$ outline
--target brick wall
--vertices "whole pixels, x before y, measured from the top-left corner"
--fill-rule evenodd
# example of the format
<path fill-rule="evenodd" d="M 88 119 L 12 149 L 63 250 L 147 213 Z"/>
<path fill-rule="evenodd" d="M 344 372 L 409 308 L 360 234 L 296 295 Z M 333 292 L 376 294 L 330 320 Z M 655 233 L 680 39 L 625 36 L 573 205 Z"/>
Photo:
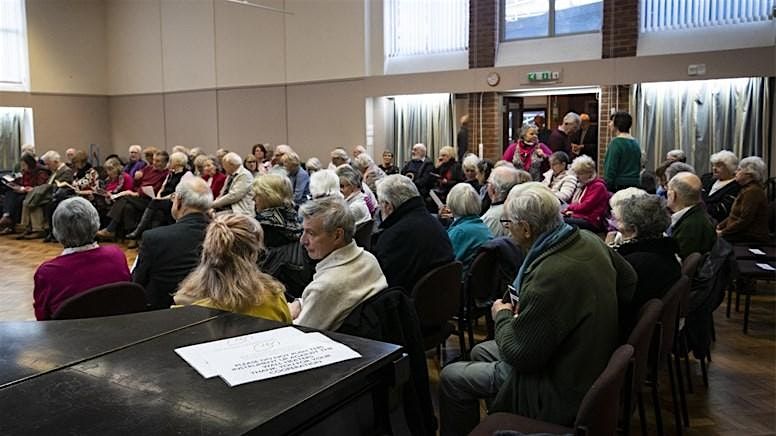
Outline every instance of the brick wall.
<path fill-rule="evenodd" d="M 638 0 L 604 0 L 603 13 L 602 40 L 602 58 L 628 57 L 636 56 L 638 37 L 639 13 Z"/>
<path fill-rule="evenodd" d="M 616 86 L 601 86 L 601 93 L 599 105 L 599 136 L 598 169 L 602 168 L 607 147 L 612 138 L 611 132 L 608 127 L 608 122 L 612 113 L 612 108 L 616 111 L 629 111 L 630 101 L 630 85 L 620 85 Z"/>
<path fill-rule="evenodd" d="M 469 138 L 469 152 L 478 153 L 478 143 L 483 142 L 483 156 L 488 159 L 495 161 L 499 160 L 502 154 L 501 143 L 501 122 L 500 99 L 497 93 L 493 92 L 487 92 L 482 94 L 478 93 L 473 93 L 469 94 L 470 133 Z M 480 123 L 480 98 L 482 95 L 482 123 Z M 480 141 L 480 125 L 482 128 L 482 138 Z"/>
<path fill-rule="evenodd" d="M 478 68 L 493 67 L 495 64 L 495 59 L 499 38 L 499 0 L 470 0 L 469 5 L 470 9 L 469 18 L 469 68 Z"/>

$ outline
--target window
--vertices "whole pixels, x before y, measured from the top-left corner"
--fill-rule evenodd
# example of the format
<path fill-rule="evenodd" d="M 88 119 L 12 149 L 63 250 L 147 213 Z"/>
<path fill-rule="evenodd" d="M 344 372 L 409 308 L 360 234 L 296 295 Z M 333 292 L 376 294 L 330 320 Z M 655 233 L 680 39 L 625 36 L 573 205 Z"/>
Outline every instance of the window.
<path fill-rule="evenodd" d="M 581 33 L 599 32 L 602 26 L 603 14 L 603 0 L 502 0 L 503 17 L 502 22 L 502 40 L 511 40 L 558 36 Z"/>
<path fill-rule="evenodd" d="M 769 20 L 771 12 L 776 5 L 776 0 L 676 0 L 668 2 L 664 0 L 641 0 L 641 33 L 669 30 L 693 29 L 705 27 L 751 23 Z"/>
<path fill-rule="evenodd" d="M 469 29 L 469 0 L 385 0 L 385 50 L 387 58 L 461 51 L 468 49 Z"/>
<path fill-rule="evenodd" d="M 28 89 L 28 81 L 26 27 L 24 4 L 24 0 L 0 0 L 0 61 L 0 90 L 24 91 Z"/>

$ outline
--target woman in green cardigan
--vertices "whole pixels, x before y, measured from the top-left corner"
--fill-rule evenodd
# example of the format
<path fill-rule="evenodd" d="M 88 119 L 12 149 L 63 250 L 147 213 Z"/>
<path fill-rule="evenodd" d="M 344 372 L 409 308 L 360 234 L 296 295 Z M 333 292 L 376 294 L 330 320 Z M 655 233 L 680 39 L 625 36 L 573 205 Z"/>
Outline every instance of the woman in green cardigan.
<path fill-rule="evenodd" d="M 640 187 L 641 158 L 641 149 L 639 144 L 630 134 L 630 129 L 632 125 L 632 116 L 626 112 L 618 112 L 611 116 L 609 127 L 614 137 L 607 147 L 604 164 L 604 179 L 610 192 L 615 192 L 630 187 Z"/>

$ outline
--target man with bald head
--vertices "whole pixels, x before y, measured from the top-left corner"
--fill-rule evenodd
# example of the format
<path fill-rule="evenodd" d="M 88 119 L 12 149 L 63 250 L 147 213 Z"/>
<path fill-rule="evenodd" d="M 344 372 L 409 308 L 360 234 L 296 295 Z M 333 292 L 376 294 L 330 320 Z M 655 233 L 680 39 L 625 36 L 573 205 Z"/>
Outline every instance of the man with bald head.
<path fill-rule="evenodd" d="M 706 253 L 710 251 L 716 241 L 716 235 L 715 228 L 705 211 L 705 209 L 701 203 L 701 194 L 702 184 L 697 175 L 689 172 L 679 172 L 668 182 L 667 205 L 672 212 L 671 225 L 668 232 L 677 242 L 679 246 L 679 255 L 683 259 L 692 252 Z"/>
<path fill-rule="evenodd" d="M 205 181 L 198 177 L 180 181 L 172 198 L 171 213 L 176 222 L 168 226 L 159 227 L 144 232 L 143 241 L 138 254 L 136 266 L 133 271 L 133 281 L 143 286 L 145 290 L 147 304 L 153 309 L 169 308 L 173 303 L 172 295 L 176 290 L 179 284 L 199 263 L 202 242 L 205 236 L 206 228 L 210 220 L 207 214 L 213 203 L 212 192 Z"/>

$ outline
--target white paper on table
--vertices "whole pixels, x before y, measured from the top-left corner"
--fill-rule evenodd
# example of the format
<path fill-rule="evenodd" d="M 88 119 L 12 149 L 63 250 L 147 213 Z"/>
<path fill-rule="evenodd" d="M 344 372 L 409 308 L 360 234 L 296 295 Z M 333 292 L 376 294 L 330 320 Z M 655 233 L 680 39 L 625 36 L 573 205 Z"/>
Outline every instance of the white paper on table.
<path fill-rule="evenodd" d="M 198 344 L 175 349 L 175 352 L 204 377 L 209 378 L 220 375 L 210 363 L 211 357 L 226 350 L 248 346 L 257 351 L 269 350 L 282 346 L 300 336 L 306 336 L 303 332 L 293 327 L 285 327 L 246 335 Z"/>
<path fill-rule="evenodd" d="M 766 263 L 756 263 L 756 267 L 757 266 L 762 269 L 768 271 L 776 271 L 776 269 L 770 265 Z"/>
<path fill-rule="evenodd" d="M 141 186 L 141 191 L 147 196 L 151 198 L 155 198 L 155 194 L 152 186 Z"/>
<path fill-rule="evenodd" d="M 763 251 L 759 249 L 753 248 L 749 248 L 749 252 L 756 255 L 765 255 L 767 254 Z"/>
<path fill-rule="evenodd" d="M 333 340 L 318 332 L 306 334 L 302 337 L 295 337 L 292 342 L 286 343 L 281 347 L 270 349 L 256 349 L 251 345 L 225 350 L 214 356 L 209 362 L 223 380 L 232 387 L 240 384 L 267 379 L 329 365 L 343 361 L 362 357 L 359 353 L 344 345 Z"/>

